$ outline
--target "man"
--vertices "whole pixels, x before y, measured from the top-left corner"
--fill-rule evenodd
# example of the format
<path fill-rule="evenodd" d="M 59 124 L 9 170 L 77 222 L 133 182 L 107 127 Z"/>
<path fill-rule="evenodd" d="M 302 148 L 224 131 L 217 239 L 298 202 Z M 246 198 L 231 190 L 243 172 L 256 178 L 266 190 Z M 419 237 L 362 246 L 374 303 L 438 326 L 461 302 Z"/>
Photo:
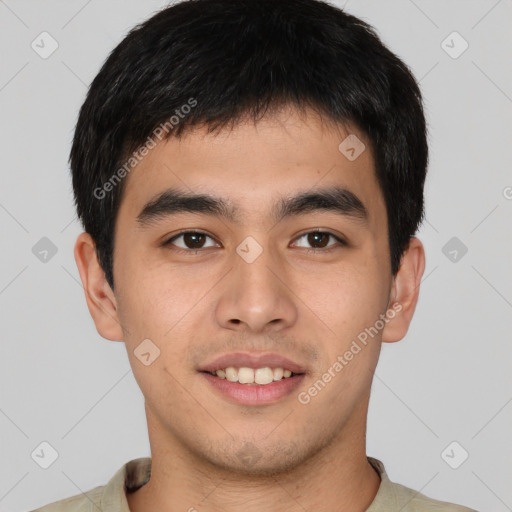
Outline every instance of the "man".
<path fill-rule="evenodd" d="M 77 211 L 86 231 L 76 241 L 75 254 L 90 313 L 102 337 L 125 343 L 134 375 L 144 395 L 152 457 L 126 463 L 106 485 L 39 509 L 43 511 L 278 511 L 469 511 L 465 507 L 439 502 L 390 481 L 381 462 L 366 455 L 366 422 L 371 385 L 382 342 L 396 342 L 405 336 L 416 306 L 425 259 L 422 243 L 414 236 L 424 214 L 423 193 L 428 154 L 420 90 L 407 67 L 383 45 L 368 24 L 328 4 L 314 0 L 190 0 L 165 9 L 135 29 L 113 51 L 92 84 L 78 120 L 70 158 Z"/>

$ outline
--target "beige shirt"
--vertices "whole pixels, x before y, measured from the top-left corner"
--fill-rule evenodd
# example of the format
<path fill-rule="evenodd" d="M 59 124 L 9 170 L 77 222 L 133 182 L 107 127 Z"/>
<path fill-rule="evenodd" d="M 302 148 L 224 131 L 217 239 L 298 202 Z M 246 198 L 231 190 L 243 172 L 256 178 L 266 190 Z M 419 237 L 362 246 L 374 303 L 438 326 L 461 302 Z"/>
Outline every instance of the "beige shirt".
<path fill-rule="evenodd" d="M 127 489 L 133 491 L 144 485 L 149 481 L 151 472 L 151 458 L 139 458 L 128 462 L 120 468 L 105 486 L 96 487 L 86 493 L 67 498 L 47 505 L 31 512 L 130 512 L 126 496 Z M 477 512 L 472 509 L 431 499 L 413 490 L 390 481 L 382 463 L 376 459 L 368 457 L 369 462 L 380 474 L 381 482 L 378 492 L 369 508 L 365 512 Z"/>

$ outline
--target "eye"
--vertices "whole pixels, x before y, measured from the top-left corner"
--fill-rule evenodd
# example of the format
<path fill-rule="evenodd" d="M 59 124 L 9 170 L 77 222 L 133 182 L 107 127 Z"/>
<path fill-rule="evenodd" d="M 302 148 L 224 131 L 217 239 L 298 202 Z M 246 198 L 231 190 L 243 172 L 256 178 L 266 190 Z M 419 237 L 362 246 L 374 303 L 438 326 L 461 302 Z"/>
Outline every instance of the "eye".
<path fill-rule="evenodd" d="M 220 245 L 211 237 L 204 233 L 196 231 L 188 231 L 177 234 L 162 244 L 165 246 L 174 245 L 180 249 L 188 252 L 211 247 L 217 247 Z M 207 243 L 209 239 L 211 242 Z"/>
<path fill-rule="evenodd" d="M 304 247 L 314 252 L 327 252 L 339 245 L 346 247 L 347 243 L 339 237 L 329 232 L 316 230 L 302 235 L 295 240 L 299 241 L 303 240 L 302 243 L 295 242 L 294 246 Z M 310 246 L 304 245 L 304 243 Z"/>
<path fill-rule="evenodd" d="M 181 252 L 194 252 L 211 247 L 220 247 L 220 244 L 211 237 L 205 233 L 197 231 L 187 231 L 175 235 L 162 244 L 164 246 L 174 246 L 176 251 Z M 294 246 L 302 247 L 314 252 L 328 252 L 338 246 L 344 246 L 348 245 L 344 240 L 330 232 L 324 231 L 317 230 L 303 234 L 297 238 Z"/>

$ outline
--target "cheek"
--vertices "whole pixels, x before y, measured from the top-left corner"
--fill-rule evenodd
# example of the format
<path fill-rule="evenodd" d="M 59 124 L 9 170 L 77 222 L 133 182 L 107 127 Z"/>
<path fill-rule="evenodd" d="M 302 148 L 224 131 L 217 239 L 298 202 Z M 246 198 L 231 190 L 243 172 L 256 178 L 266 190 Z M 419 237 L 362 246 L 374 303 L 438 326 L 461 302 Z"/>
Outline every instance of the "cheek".
<path fill-rule="evenodd" d="M 332 420 L 333 424 L 340 420 L 340 410 L 346 415 L 360 402 L 370 386 L 373 372 L 377 364 L 381 345 L 380 340 L 382 331 L 380 324 L 375 328 L 381 314 L 385 311 L 386 283 L 378 280 L 379 273 L 368 266 L 347 267 L 330 274 L 332 278 L 302 291 L 311 297 L 310 308 L 317 314 L 313 328 L 316 333 L 318 344 L 322 346 L 322 359 L 315 369 L 315 373 L 299 398 L 300 404 L 309 404 L 307 410 L 322 417 L 327 424 Z"/>
<path fill-rule="evenodd" d="M 348 264 L 332 270 L 320 278 L 305 281 L 300 296 L 305 298 L 304 302 L 316 315 L 316 319 L 319 324 L 323 323 L 332 337 L 337 337 L 343 345 L 366 328 L 374 324 L 387 305 L 387 284 L 375 266 L 362 260 L 357 264 Z"/>
<path fill-rule="evenodd" d="M 150 338 L 163 342 L 172 337 L 174 331 L 179 330 L 184 325 L 191 321 L 189 317 L 193 317 L 202 306 L 202 300 L 211 285 L 207 279 L 199 278 L 194 269 L 173 268 L 170 264 L 151 265 L 146 261 L 126 260 L 119 269 L 119 283 L 123 286 L 118 290 L 122 300 L 118 301 L 120 317 L 132 340 Z"/>

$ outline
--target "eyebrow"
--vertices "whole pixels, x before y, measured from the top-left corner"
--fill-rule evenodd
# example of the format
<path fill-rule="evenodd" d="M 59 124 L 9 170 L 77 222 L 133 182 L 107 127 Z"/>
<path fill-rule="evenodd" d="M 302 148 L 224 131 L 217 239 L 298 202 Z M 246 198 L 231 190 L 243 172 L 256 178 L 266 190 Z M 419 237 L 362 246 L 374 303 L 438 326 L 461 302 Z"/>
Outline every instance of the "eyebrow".
<path fill-rule="evenodd" d="M 333 212 L 354 220 L 367 224 L 369 215 L 368 210 L 360 199 L 348 189 L 343 187 L 330 187 L 311 191 L 306 191 L 294 196 L 280 199 L 272 209 L 271 216 L 276 223 L 290 217 L 317 211 L 324 211 Z M 230 202 L 218 197 L 207 194 L 192 194 L 171 188 L 161 193 L 146 204 L 136 218 L 137 222 L 142 226 L 147 226 L 161 219 L 180 213 L 198 213 L 221 217 L 231 222 L 238 223 L 242 217 L 240 210 Z"/>

